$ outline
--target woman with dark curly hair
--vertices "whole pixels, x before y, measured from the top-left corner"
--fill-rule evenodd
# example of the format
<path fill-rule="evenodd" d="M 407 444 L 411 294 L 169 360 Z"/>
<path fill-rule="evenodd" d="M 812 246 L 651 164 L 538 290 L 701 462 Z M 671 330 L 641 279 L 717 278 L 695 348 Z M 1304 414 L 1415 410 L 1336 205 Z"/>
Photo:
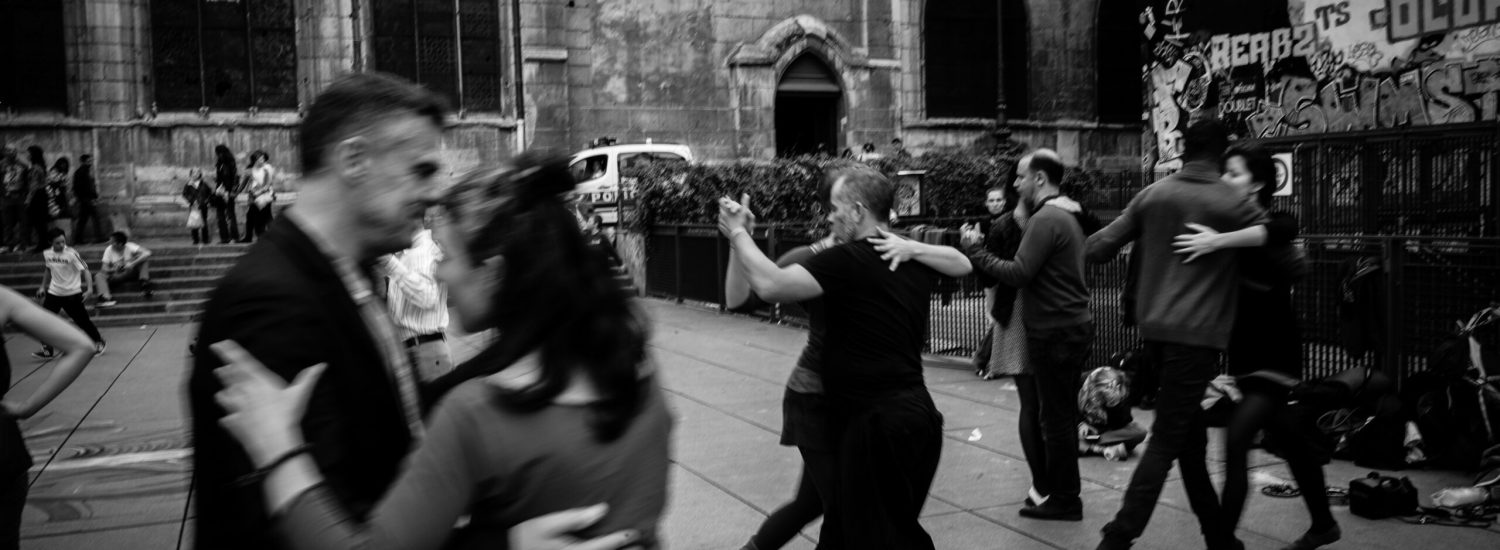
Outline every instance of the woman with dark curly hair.
<path fill-rule="evenodd" d="M 229 365 L 218 371 L 226 386 L 216 398 L 232 413 L 222 420 L 263 472 L 267 505 L 290 548 L 526 548 L 524 541 L 507 542 L 507 531 L 533 517 L 602 502 L 608 513 L 578 536 L 590 537 L 615 532 L 615 544 L 579 548 L 617 548 L 623 540 L 643 548 L 658 548 L 657 526 L 665 506 L 672 419 L 646 357 L 647 320 L 615 281 L 606 258 L 588 245 L 561 197 L 574 186 L 564 160 L 523 155 L 504 167 L 477 171 L 448 192 L 433 232 L 444 255 L 436 275 L 449 289 L 457 320 L 466 332 L 497 329 L 500 340 L 428 388 L 436 405 L 427 422 L 428 430 L 395 484 L 363 522 L 353 520 L 335 497 L 321 486 L 322 474 L 303 448 L 299 419 L 321 367 L 308 368 L 288 387 L 229 341 L 214 345 Z M 465 526 L 453 527 L 467 514 Z"/>

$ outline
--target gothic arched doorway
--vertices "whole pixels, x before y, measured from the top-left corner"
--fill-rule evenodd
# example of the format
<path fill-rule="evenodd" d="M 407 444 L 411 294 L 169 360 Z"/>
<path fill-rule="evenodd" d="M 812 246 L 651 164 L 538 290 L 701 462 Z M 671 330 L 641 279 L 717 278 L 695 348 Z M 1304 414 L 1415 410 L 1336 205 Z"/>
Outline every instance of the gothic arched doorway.
<path fill-rule="evenodd" d="M 811 54 L 803 54 L 792 62 L 784 72 L 777 86 L 775 101 L 776 149 L 778 156 L 791 156 L 824 152 L 835 156 L 840 148 L 839 121 L 842 93 L 837 78 L 826 64 Z"/>

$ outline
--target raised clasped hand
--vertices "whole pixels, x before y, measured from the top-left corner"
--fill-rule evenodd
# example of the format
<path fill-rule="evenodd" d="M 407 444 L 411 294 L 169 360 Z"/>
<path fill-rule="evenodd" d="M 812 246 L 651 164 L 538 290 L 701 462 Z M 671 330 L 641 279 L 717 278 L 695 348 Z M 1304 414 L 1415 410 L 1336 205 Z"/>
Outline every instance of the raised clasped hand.
<path fill-rule="evenodd" d="M 302 370 L 289 386 L 281 377 L 267 369 L 253 356 L 231 339 L 212 344 L 211 348 L 225 364 L 214 372 L 224 386 L 215 396 L 216 401 L 229 413 L 219 421 L 245 448 L 253 463 L 258 467 L 278 457 L 301 443 L 300 421 L 316 383 L 326 368 L 326 364 L 320 364 Z"/>
<path fill-rule="evenodd" d="M 750 207 L 749 194 L 742 194 L 739 203 L 725 196 L 718 199 L 719 212 L 718 219 L 718 228 L 725 237 L 730 237 L 738 229 L 742 228 L 748 231 L 752 230 L 755 217 Z"/>
<path fill-rule="evenodd" d="M 1189 256 L 1184 259 L 1182 263 L 1189 263 L 1201 256 L 1219 250 L 1219 233 L 1208 226 L 1194 223 L 1187 223 L 1186 226 L 1193 232 L 1180 234 L 1175 237 L 1173 244 L 1176 249 L 1175 253 L 1181 255 L 1185 254 Z"/>
<path fill-rule="evenodd" d="M 964 246 L 971 246 L 981 241 L 982 237 L 977 223 L 971 224 L 966 224 L 961 225 L 960 232 L 960 243 Z"/>
<path fill-rule="evenodd" d="M 880 237 L 872 237 L 868 240 L 873 244 L 876 251 L 881 253 L 881 259 L 890 261 L 889 269 L 894 272 L 901 263 L 912 259 L 918 254 L 922 245 L 915 241 L 904 238 L 883 229 L 879 229 Z"/>

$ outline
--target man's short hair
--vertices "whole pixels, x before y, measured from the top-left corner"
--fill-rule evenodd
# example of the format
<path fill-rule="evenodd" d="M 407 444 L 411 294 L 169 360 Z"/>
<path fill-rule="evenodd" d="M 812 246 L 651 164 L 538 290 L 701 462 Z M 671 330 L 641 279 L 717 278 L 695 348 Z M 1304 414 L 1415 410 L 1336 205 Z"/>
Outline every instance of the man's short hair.
<path fill-rule="evenodd" d="M 128 236 L 125 232 L 121 231 L 115 231 L 110 234 L 111 240 L 117 243 L 123 244 L 128 242 Z"/>
<path fill-rule="evenodd" d="M 300 150 L 303 173 L 314 173 L 326 165 L 326 156 L 332 145 L 354 133 L 368 128 L 395 115 L 410 114 L 425 117 L 441 128 L 446 111 L 445 102 L 438 96 L 406 80 L 385 73 L 370 72 L 344 75 L 317 96 L 300 127 Z"/>
<path fill-rule="evenodd" d="M 79 158 L 81 163 L 90 161 L 92 159 L 92 155 L 90 154 L 81 154 Z"/>
<path fill-rule="evenodd" d="M 1205 118 L 1191 124 L 1183 134 L 1183 153 L 1182 157 L 1184 161 L 1203 160 L 1212 160 L 1217 161 L 1221 159 L 1229 144 L 1227 128 L 1218 120 L 1213 118 Z"/>
<path fill-rule="evenodd" d="M 877 221 L 883 222 L 888 219 L 895 200 L 896 186 L 887 178 L 879 172 L 867 166 L 850 166 L 835 172 L 831 180 L 836 183 L 842 181 L 846 195 L 863 205 Z"/>
<path fill-rule="evenodd" d="M 1047 178 L 1049 183 L 1053 185 L 1060 185 L 1064 176 L 1065 168 L 1059 156 L 1053 150 L 1042 148 L 1034 151 L 1025 158 L 1030 170 L 1043 173 Z"/>
<path fill-rule="evenodd" d="M 49 244 L 54 241 L 59 237 L 63 237 L 67 234 L 63 229 L 59 228 L 51 228 L 47 233 L 47 240 Z"/>

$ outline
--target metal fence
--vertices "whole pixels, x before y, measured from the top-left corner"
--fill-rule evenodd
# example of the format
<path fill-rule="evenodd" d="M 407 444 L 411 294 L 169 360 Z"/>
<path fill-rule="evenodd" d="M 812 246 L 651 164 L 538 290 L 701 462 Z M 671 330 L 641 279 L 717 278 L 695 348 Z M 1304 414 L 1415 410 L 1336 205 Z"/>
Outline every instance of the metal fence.
<path fill-rule="evenodd" d="M 1343 284 L 1351 264 L 1359 257 L 1375 257 L 1382 269 L 1375 280 L 1377 303 L 1365 305 L 1377 318 L 1376 349 L 1363 359 L 1400 379 L 1425 368 L 1427 358 L 1440 341 L 1453 332 L 1454 322 L 1500 299 L 1500 239 L 1445 237 L 1376 237 L 1309 235 L 1301 239 L 1310 263 L 1309 275 L 1295 287 L 1294 300 L 1304 339 L 1304 365 L 1307 376 L 1328 376 L 1360 363 L 1345 353 L 1342 338 L 1352 310 L 1345 306 Z M 711 225 L 677 225 L 655 227 L 647 237 L 647 294 L 723 306 L 722 290 L 729 246 Z M 981 287 L 973 275 L 942 284 L 933 295 L 925 349 L 929 353 L 969 356 L 989 325 Z M 1127 271 L 1123 256 L 1113 262 L 1089 265 L 1086 271 L 1097 334 L 1090 363 L 1101 364 L 1118 352 L 1136 349 L 1141 344 L 1135 329 L 1121 325 L 1120 297 Z M 757 243 L 773 258 L 793 248 L 813 241 L 807 226 L 765 226 L 751 233 Z M 778 322 L 805 323 L 805 313 L 794 305 L 764 309 L 756 314 Z M 946 238 L 957 239 L 953 231 Z"/>

